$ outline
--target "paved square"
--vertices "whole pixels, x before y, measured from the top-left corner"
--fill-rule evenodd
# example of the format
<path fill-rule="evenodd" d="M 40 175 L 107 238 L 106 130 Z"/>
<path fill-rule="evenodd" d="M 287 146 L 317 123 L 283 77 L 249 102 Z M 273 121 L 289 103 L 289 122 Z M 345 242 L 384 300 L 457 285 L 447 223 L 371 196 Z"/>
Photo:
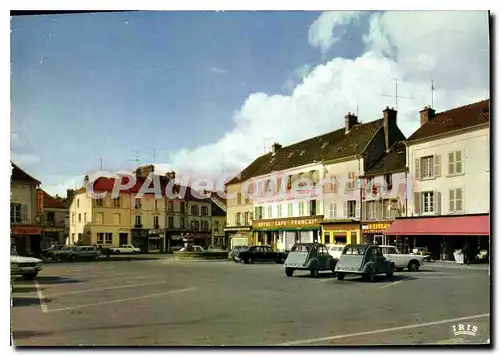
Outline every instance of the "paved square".
<path fill-rule="evenodd" d="M 452 338 L 452 325 L 463 323 L 478 326 L 475 342 L 489 338 L 490 284 L 487 271 L 429 267 L 418 273 L 398 272 L 393 279 L 380 276 L 375 283 L 365 282 L 354 276 L 340 282 L 327 272 L 314 279 L 304 272 L 286 278 L 282 265 L 258 264 L 246 265 L 229 262 L 180 262 L 167 259 L 139 260 L 46 265 L 36 282 L 16 280 L 13 289 L 13 305 L 12 310 L 14 343 L 19 346 L 66 345 L 109 345 L 118 346 L 149 345 L 235 345 L 242 346 L 283 345 L 331 345 L 428 344 L 441 343 Z"/>

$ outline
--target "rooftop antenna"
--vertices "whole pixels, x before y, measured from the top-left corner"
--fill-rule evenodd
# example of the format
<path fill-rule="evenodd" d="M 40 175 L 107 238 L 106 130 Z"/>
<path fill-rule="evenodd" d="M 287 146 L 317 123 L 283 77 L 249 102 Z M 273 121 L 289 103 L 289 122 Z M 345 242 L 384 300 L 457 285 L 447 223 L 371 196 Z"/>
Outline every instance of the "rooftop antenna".
<path fill-rule="evenodd" d="M 136 153 L 136 158 L 134 159 L 127 159 L 127 161 L 131 161 L 136 162 L 136 163 L 138 167 L 140 163 L 139 156 L 139 150 L 133 150 L 131 151 Z"/>
<path fill-rule="evenodd" d="M 399 96 L 398 93 L 398 81 L 403 81 L 401 80 L 396 78 L 392 78 L 395 82 L 395 95 L 381 94 L 381 96 L 394 97 L 395 99 L 395 107 L 397 111 L 398 109 L 398 101 L 400 98 L 403 99 L 414 99 L 413 97 L 409 97 Z"/>
<path fill-rule="evenodd" d="M 431 108 L 434 108 L 434 91 L 435 89 L 434 84 L 432 78 L 431 81 Z"/>

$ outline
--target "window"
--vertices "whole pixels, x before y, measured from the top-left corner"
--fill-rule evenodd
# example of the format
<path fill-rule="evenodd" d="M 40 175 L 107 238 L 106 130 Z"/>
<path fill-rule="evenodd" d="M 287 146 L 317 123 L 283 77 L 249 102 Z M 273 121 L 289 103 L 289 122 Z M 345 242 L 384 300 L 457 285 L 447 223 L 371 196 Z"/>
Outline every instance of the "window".
<path fill-rule="evenodd" d="M 241 226 L 241 213 L 236 213 L 236 226 Z"/>
<path fill-rule="evenodd" d="M 174 211 L 174 202 L 172 201 L 168 201 L 167 206 L 167 211 L 171 212 Z"/>
<path fill-rule="evenodd" d="M 255 209 L 255 213 L 256 219 L 261 220 L 259 219 L 263 219 L 263 208 L 261 205 L 260 207 L 256 207 Z"/>
<path fill-rule="evenodd" d="M 11 203 L 11 223 L 21 223 L 22 221 L 22 204 Z"/>
<path fill-rule="evenodd" d="M 72 233 L 71 236 L 71 242 L 74 243 L 75 241 L 75 233 Z"/>
<path fill-rule="evenodd" d="M 330 233 L 325 233 L 324 236 L 324 243 L 326 244 L 330 244 Z"/>
<path fill-rule="evenodd" d="M 120 197 L 116 197 L 118 198 L 114 198 L 113 201 L 113 207 L 120 207 Z"/>
<path fill-rule="evenodd" d="M 79 199 L 77 199 L 77 208 L 79 208 Z"/>
<path fill-rule="evenodd" d="M 158 228 L 159 226 L 159 218 L 158 216 L 154 216 L 153 219 L 153 223 L 155 228 Z"/>
<path fill-rule="evenodd" d="M 336 218 L 337 214 L 336 209 L 336 203 L 330 203 L 329 206 L 329 212 L 328 216 L 331 218 Z"/>
<path fill-rule="evenodd" d="M 199 221 L 192 221 L 192 229 L 196 231 L 200 230 L 199 229 Z"/>
<path fill-rule="evenodd" d="M 82 233 L 78 233 L 78 241 L 82 241 Z"/>
<path fill-rule="evenodd" d="M 80 224 L 82 220 L 81 217 L 82 217 L 80 212 L 78 215 L 78 221 Z"/>
<path fill-rule="evenodd" d="M 278 204 L 277 207 L 277 217 L 280 218 L 282 217 L 282 204 Z"/>
<path fill-rule="evenodd" d="M 126 233 L 119 233 L 119 241 L 120 245 L 127 245 L 128 243 L 128 234 Z"/>
<path fill-rule="evenodd" d="M 101 198 L 97 198 L 99 199 L 96 199 L 96 206 L 101 207 L 103 206 L 103 200 Z"/>
<path fill-rule="evenodd" d="M 103 224 L 103 219 L 104 221 L 103 216 L 104 218 L 103 214 L 104 213 L 96 213 L 96 223 L 99 224 Z"/>
<path fill-rule="evenodd" d="M 370 201 L 366 203 L 366 207 L 365 218 L 368 220 L 373 220 L 377 219 L 377 205 L 376 207 L 377 202 L 375 201 Z"/>
<path fill-rule="evenodd" d="M 112 233 L 105 233 L 105 244 L 110 245 L 112 244 Z"/>
<path fill-rule="evenodd" d="M 208 207 L 204 206 L 202 206 L 201 209 L 201 215 L 204 216 L 208 216 Z"/>
<path fill-rule="evenodd" d="M 76 214 L 77 213 L 72 213 L 72 224 L 75 224 Z"/>
<path fill-rule="evenodd" d="M 311 200 L 309 204 L 310 209 L 310 213 L 309 215 L 313 216 L 317 214 L 317 201 L 315 200 Z"/>
<path fill-rule="evenodd" d="M 292 176 L 290 175 L 288 176 L 287 177 L 287 187 L 286 189 L 288 192 L 291 191 L 292 187 Z"/>
<path fill-rule="evenodd" d="M 186 203 L 182 202 L 180 204 L 180 209 L 181 213 L 185 213 L 185 204 Z"/>
<path fill-rule="evenodd" d="M 158 208 L 158 199 L 155 198 L 154 203 L 154 209 L 157 210 Z"/>
<path fill-rule="evenodd" d="M 84 213 L 84 224 L 88 223 L 87 222 L 87 213 Z"/>
<path fill-rule="evenodd" d="M 440 176 L 441 169 L 440 162 L 440 155 L 436 155 L 432 156 L 428 156 L 419 158 L 415 160 L 415 175 L 417 179 L 426 179 L 438 177 Z"/>
<path fill-rule="evenodd" d="M 272 205 L 271 205 L 267 207 L 267 216 L 268 220 L 270 218 L 272 218 Z"/>
<path fill-rule="evenodd" d="M 174 217 L 168 217 L 168 228 L 172 229 L 173 227 L 174 229 Z M 157 218 L 159 217 L 154 217 Z M 157 223 L 157 220 L 156 221 Z"/>
<path fill-rule="evenodd" d="M 201 222 L 203 232 L 204 231 L 209 231 L 209 225 L 208 221 L 205 221 L 205 220 Z"/>
<path fill-rule="evenodd" d="M 421 178 L 428 178 L 433 177 L 433 157 L 431 156 L 427 157 L 423 157 L 421 160 Z"/>
<path fill-rule="evenodd" d="M 356 188 L 356 177 L 355 172 L 349 172 L 348 175 L 348 189 L 352 190 Z"/>
<path fill-rule="evenodd" d="M 384 175 L 385 187 L 387 191 L 390 191 L 392 188 L 393 183 L 392 178 L 392 174 L 386 174 Z"/>
<path fill-rule="evenodd" d="M 287 215 L 288 217 L 292 217 L 293 215 L 293 207 L 292 203 L 289 203 L 287 206 Z"/>
<path fill-rule="evenodd" d="M 319 181 L 319 171 L 315 170 L 311 171 L 310 172 L 310 178 L 312 181 L 315 186 Z"/>
<path fill-rule="evenodd" d="M 214 221 L 214 227 L 213 225 L 214 232 L 217 232 L 215 233 L 219 232 L 219 221 Z"/>
<path fill-rule="evenodd" d="M 249 218 L 250 214 L 249 212 L 245 212 L 244 215 L 244 224 L 245 226 L 249 226 L 250 225 Z"/>
<path fill-rule="evenodd" d="M 448 157 L 448 174 L 451 175 L 459 174 L 463 173 L 463 169 L 462 152 L 460 151 L 456 151 L 452 152 L 449 152 Z"/>
<path fill-rule="evenodd" d="M 350 200 L 352 201 L 347 201 L 346 208 L 346 217 L 351 218 L 357 217 L 356 216 L 356 203 L 358 203 L 354 200 Z"/>
<path fill-rule="evenodd" d="M 241 194 L 239 191 L 237 194 L 237 205 L 241 205 Z"/>
<path fill-rule="evenodd" d="M 199 213 L 198 206 L 197 205 L 193 205 L 192 207 L 191 205 L 191 214 L 196 216 L 200 214 Z"/>
<path fill-rule="evenodd" d="M 304 202 L 299 202 L 299 216 L 303 216 L 305 215 L 304 212 Z"/>
<path fill-rule="evenodd" d="M 281 176 L 277 178 L 277 186 L 276 190 L 277 192 L 281 192 L 282 190 L 282 178 Z"/>
<path fill-rule="evenodd" d="M 180 220 L 180 228 L 183 229 L 185 228 L 185 218 L 181 217 Z"/>
<path fill-rule="evenodd" d="M 104 242 L 104 235 L 106 234 L 102 233 L 97 233 L 97 244 L 98 244 L 102 245 Z"/>
<path fill-rule="evenodd" d="M 460 187 L 456 189 L 450 189 L 449 192 L 449 212 L 453 213 L 454 212 L 463 212 L 463 191 Z"/>
<path fill-rule="evenodd" d="M 138 227 L 142 226 L 142 221 L 141 216 L 137 215 L 136 217 L 135 215 L 135 226 Z"/>
<path fill-rule="evenodd" d="M 385 254 L 398 254 L 398 252 L 395 247 L 382 247 L 381 250 L 382 248 L 382 253 Z"/>
<path fill-rule="evenodd" d="M 53 212 L 47 212 L 46 218 L 47 222 L 54 222 L 55 220 L 55 213 Z"/>
<path fill-rule="evenodd" d="M 422 195 L 422 199 L 423 213 L 431 213 L 435 211 L 435 199 L 434 192 L 423 192 Z"/>
<path fill-rule="evenodd" d="M 141 200 L 140 198 L 136 198 L 135 201 L 135 207 L 136 209 L 140 209 L 141 207 Z"/>
<path fill-rule="evenodd" d="M 121 223 L 121 218 L 120 213 L 114 213 L 113 216 L 113 220 L 115 225 L 120 225 Z"/>

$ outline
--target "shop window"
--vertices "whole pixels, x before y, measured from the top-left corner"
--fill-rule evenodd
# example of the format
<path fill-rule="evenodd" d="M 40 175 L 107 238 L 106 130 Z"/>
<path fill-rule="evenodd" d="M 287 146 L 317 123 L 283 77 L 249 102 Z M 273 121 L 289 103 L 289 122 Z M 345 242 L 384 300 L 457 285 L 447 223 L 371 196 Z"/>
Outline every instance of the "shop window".
<path fill-rule="evenodd" d="M 334 243 L 337 244 L 346 244 L 347 242 L 347 236 L 344 234 L 334 235 Z"/>
<path fill-rule="evenodd" d="M 112 245 L 112 233 L 106 233 L 105 236 L 105 244 L 108 245 Z"/>
<path fill-rule="evenodd" d="M 104 235 L 106 234 L 102 233 L 97 233 L 97 244 L 98 244 L 102 245 L 104 242 Z M 73 239 L 74 241 L 74 237 L 73 235 Z"/>
<path fill-rule="evenodd" d="M 325 233 L 324 236 L 324 243 L 326 244 L 330 244 L 330 233 Z"/>

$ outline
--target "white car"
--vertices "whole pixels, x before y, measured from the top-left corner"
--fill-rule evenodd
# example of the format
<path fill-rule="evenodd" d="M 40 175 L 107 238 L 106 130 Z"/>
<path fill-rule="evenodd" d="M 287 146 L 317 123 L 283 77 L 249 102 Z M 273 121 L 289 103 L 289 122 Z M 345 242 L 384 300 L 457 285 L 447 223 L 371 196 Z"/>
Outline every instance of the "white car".
<path fill-rule="evenodd" d="M 387 245 L 381 245 L 380 247 L 385 258 L 391 261 L 395 264 L 396 270 L 400 271 L 406 268 L 412 272 L 417 272 L 424 263 L 425 256 L 416 255 L 412 254 L 402 254 L 395 246 Z"/>
<path fill-rule="evenodd" d="M 332 244 L 330 245 L 326 245 L 328 250 L 328 253 L 333 257 L 336 259 L 339 259 L 346 245 Z"/>
<path fill-rule="evenodd" d="M 140 253 L 141 251 L 140 249 L 135 247 L 132 245 L 121 245 L 118 247 L 113 247 L 109 249 L 111 253 L 116 254 L 131 254 Z"/>
<path fill-rule="evenodd" d="M 41 262 L 42 264 L 42 260 L 35 258 L 16 255 L 11 254 L 10 258 L 11 270 L 11 276 L 21 276 L 27 280 L 31 280 L 35 278 L 42 269 Z"/>

